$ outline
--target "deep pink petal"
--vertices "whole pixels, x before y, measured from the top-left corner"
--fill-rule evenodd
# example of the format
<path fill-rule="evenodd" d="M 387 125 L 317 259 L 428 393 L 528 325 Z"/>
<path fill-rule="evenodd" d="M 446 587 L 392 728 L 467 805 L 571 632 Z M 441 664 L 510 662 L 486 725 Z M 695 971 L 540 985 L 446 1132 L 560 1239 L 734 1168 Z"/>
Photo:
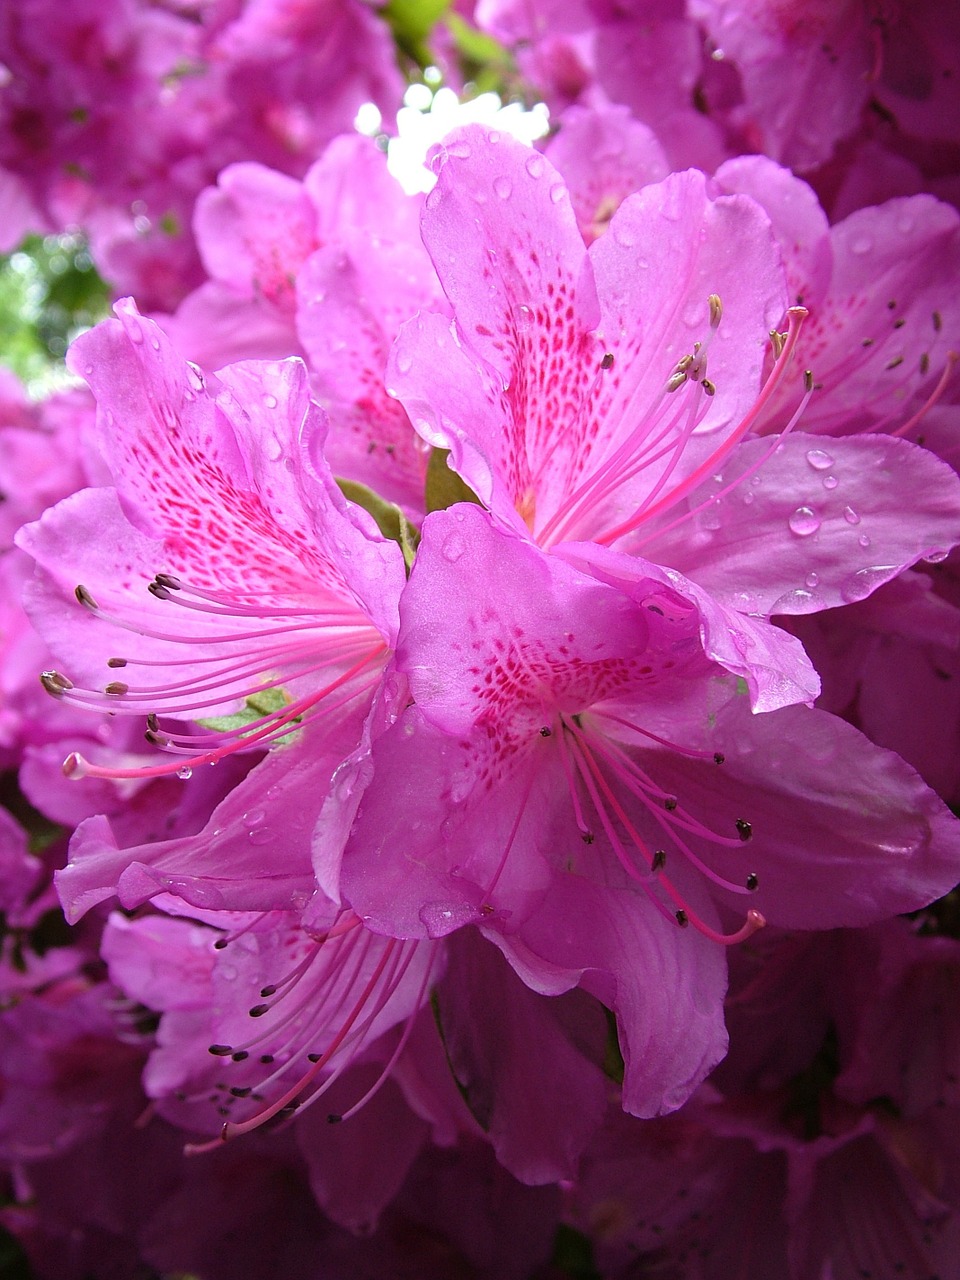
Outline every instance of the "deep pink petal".
<path fill-rule="evenodd" d="M 882 436 L 822 440 L 798 433 L 788 436 L 773 450 L 766 439 L 743 444 L 689 504 L 698 512 L 668 532 L 635 540 L 641 553 L 685 572 L 727 604 L 752 614 L 807 613 L 860 600 L 924 557 L 939 559 L 960 540 L 960 485 L 952 469 L 929 452 L 901 440 Z M 745 475 L 769 452 L 761 468 L 719 499 L 712 498 Z"/>

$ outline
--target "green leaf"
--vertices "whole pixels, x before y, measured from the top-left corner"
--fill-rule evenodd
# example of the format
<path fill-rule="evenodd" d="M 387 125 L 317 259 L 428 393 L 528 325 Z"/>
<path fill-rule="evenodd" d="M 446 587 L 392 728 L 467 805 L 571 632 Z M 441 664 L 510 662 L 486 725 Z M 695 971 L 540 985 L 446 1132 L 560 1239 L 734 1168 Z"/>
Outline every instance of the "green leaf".
<path fill-rule="evenodd" d="M 203 727 L 216 732 L 233 733 L 241 731 L 266 716 L 278 714 L 293 701 L 281 687 L 277 686 L 250 696 L 245 701 L 244 709 L 231 715 L 201 718 L 197 721 Z M 285 744 L 293 740 L 295 727 L 301 723 L 301 717 L 297 716 L 290 721 L 292 731 L 275 740 L 277 745 Z"/>
<path fill-rule="evenodd" d="M 408 573 L 413 564 L 419 539 L 419 532 L 406 518 L 399 506 L 384 499 L 369 487 L 354 481 L 338 478 L 337 485 L 346 498 L 369 513 L 374 519 L 380 531 L 385 537 L 398 543 L 401 548 Z"/>
<path fill-rule="evenodd" d="M 553 1266 L 566 1273 L 570 1280 L 601 1280 L 600 1274 L 596 1269 L 593 1256 L 593 1246 L 589 1238 L 574 1227 L 561 1223 L 557 1228 L 554 1240 L 553 1255 L 551 1261 Z"/>
<path fill-rule="evenodd" d="M 382 18 L 387 22 L 400 52 L 421 68 L 431 65 L 434 60 L 429 44 L 429 38 L 436 24 L 449 8 L 451 0 L 391 0 L 381 12 Z"/>
<path fill-rule="evenodd" d="M 474 492 L 458 474 L 450 468 L 448 461 L 449 451 L 437 448 L 432 448 L 428 462 L 425 490 L 425 507 L 427 512 L 445 509 L 459 502 L 470 502 L 480 505 L 480 500 Z"/>

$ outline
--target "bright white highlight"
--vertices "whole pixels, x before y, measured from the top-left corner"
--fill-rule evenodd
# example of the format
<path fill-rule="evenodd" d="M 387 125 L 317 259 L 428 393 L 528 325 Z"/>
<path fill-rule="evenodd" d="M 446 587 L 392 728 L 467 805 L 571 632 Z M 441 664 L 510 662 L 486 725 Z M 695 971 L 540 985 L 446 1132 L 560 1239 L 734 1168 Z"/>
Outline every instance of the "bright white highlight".
<path fill-rule="evenodd" d="M 529 145 L 547 134 L 549 127 L 549 113 L 545 104 L 539 102 L 529 111 L 517 102 L 504 106 L 497 93 L 485 93 L 463 103 L 449 87 L 441 88 L 434 94 L 427 85 L 412 85 L 405 94 L 404 103 L 397 116 L 397 137 L 390 139 L 388 146 L 388 168 L 408 194 L 430 191 L 436 180 L 425 164 L 429 151 L 453 129 L 468 123 L 479 122 L 493 126 Z"/>

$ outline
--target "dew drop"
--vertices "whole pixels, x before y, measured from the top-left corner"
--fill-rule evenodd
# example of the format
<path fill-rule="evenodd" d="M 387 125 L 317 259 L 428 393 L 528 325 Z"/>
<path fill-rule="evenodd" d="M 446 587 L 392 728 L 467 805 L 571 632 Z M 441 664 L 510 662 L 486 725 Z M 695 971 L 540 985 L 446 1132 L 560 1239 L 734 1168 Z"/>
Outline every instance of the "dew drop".
<path fill-rule="evenodd" d="M 822 482 L 824 489 L 830 491 L 835 490 L 838 486 L 838 478 L 831 474 L 823 477 Z"/>
<path fill-rule="evenodd" d="M 545 168 L 545 162 L 542 156 L 537 152 L 528 157 L 525 163 L 526 170 L 532 178 L 537 179 L 542 176 Z"/>
<path fill-rule="evenodd" d="M 753 503 L 755 495 L 751 492 L 747 491 L 748 492 L 743 493 L 742 498 L 744 505 L 749 505 Z"/>
<path fill-rule="evenodd" d="M 717 503 L 714 503 L 701 514 L 699 522 L 702 528 L 712 532 L 718 530 L 721 526 L 721 518 Z"/>
<path fill-rule="evenodd" d="M 814 589 L 819 585 L 820 579 L 818 573 L 812 571 L 805 576 L 805 584 L 808 589 Z"/>
<path fill-rule="evenodd" d="M 937 564 L 942 563 L 948 556 L 947 550 L 930 550 L 923 558 L 925 562 L 932 564 Z"/>
<path fill-rule="evenodd" d="M 183 780 L 187 780 L 193 776 L 193 769 L 189 766 L 182 766 L 177 772 L 177 777 Z"/>
<path fill-rule="evenodd" d="M 796 509 L 789 518 L 788 525 L 791 531 L 799 537 L 807 537 L 817 532 L 821 526 L 821 521 L 812 508 L 804 506 Z"/>
<path fill-rule="evenodd" d="M 877 588 L 885 583 L 894 571 L 894 566 L 872 566 L 861 570 L 847 578 L 841 585 L 840 592 L 842 599 L 849 604 L 865 599 Z"/>
<path fill-rule="evenodd" d="M 270 410 L 277 408 L 278 404 L 277 397 L 270 393 L 265 393 L 262 398 L 265 406 Z"/>
<path fill-rule="evenodd" d="M 844 518 L 849 525 L 856 525 L 860 523 L 861 518 L 857 512 L 850 506 L 846 506 L 843 512 Z"/>
<path fill-rule="evenodd" d="M 493 185 L 495 193 L 500 199 L 505 200 L 509 199 L 513 191 L 513 185 L 511 181 L 504 176 L 498 176 L 494 181 Z"/>
<path fill-rule="evenodd" d="M 873 241 L 870 237 L 864 236 L 859 236 L 852 241 L 850 248 L 853 253 L 859 255 L 864 255 L 870 252 L 873 248 Z"/>
<path fill-rule="evenodd" d="M 565 186 L 561 183 L 554 183 L 550 189 L 550 197 L 552 202 L 556 204 L 561 202 L 567 194 Z"/>
<path fill-rule="evenodd" d="M 612 225 L 613 235 L 617 243 L 623 247 L 630 248 L 634 246 L 636 242 L 632 229 L 625 225 L 623 219 L 615 219 Z"/>
<path fill-rule="evenodd" d="M 492 145 L 497 145 L 501 140 L 501 134 L 495 130 L 490 130 L 487 135 L 487 141 Z"/>
<path fill-rule="evenodd" d="M 514 313 L 515 322 L 518 329 L 529 329 L 533 320 L 533 313 L 530 307 L 522 304 Z"/>
<path fill-rule="evenodd" d="M 128 332 L 128 336 L 133 343 L 138 345 L 142 345 L 144 338 L 142 327 L 135 323 L 130 325 Z"/>
<path fill-rule="evenodd" d="M 865 533 L 859 535 L 858 541 L 859 545 L 864 548 L 868 548 L 871 544 L 871 538 Z"/>
<path fill-rule="evenodd" d="M 267 827 L 259 827 L 249 831 L 249 840 L 252 845 L 261 846 L 270 842 L 272 838 L 271 830 Z"/>
<path fill-rule="evenodd" d="M 464 538 L 455 532 L 446 538 L 442 545 L 441 551 L 444 558 L 451 563 L 458 561 L 463 555 L 466 549 Z"/>
<path fill-rule="evenodd" d="M 834 459 L 831 455 L 824 451 L 819 449 L 812 449 L 807 452 L 806 457 L 809 464 L 814 470 L 821 471 L 827 470 L 834 465 Z"/>
<path fill-rule="evenodd" d="M 396 362 L 396 368 L 401 375 L 406 375 L 411 370 L 413 362 L 412 357 L 408 354 L 404 353 L 397 355 Z"/>

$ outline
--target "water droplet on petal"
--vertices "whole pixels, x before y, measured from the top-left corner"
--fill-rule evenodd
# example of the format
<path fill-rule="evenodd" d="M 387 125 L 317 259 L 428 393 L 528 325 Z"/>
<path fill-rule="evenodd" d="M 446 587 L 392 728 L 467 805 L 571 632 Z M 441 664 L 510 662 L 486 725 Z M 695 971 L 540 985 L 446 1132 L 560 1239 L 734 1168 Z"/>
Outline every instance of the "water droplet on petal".
<path fill-rule="evenodd" d="M 425 199 L 425 208 L 431 211 L 437 210 L 443 198 L 442 193 L 439 187 L 434 187 L 427 195 Z"/>
<path fill-rule="evenodd" d="M 537 152 L 528 157 L 525 163 L 526 170 L 532 178 L 537 179 L 542 175 L 545 169 L 545 162 L 542 156 Z"/>
<path fill-rule="evenodd" d="M 799 537 L 807 537 L 817 532 L 821 526 L 821 521 L 812 508 L 804 506 L 796 509 L 789 518 L 788 525 L 791 531 Z"/>
<path fill-rule="evenodd" d="M 132 323 L 129 328 L 128 333 L 130 340 L 137 345 L 141 345 L 144 340 L 143 332 L 141 326 L 137 323 Z"/>
<path fill-rule="evenodd" d="M 852 241 L 850 247 L 853 254 L 862 255 L 869 253 L 873 247 L 873 240 L 867 236 L 859 236 Z"/>
<path fill-rule="evenodd" d="M 269 409 L 275 409 L 278 405 L 277 397 L 270 393 L 265 393 L 262 398 L 265 406 Z"/>
<path fill-rule="evenodd" d="M 493 185 L 495 193 L 500 199 L 505 200 L 509 199 L 513 191 L 513 184 L 509 179 L 503 176 L 498 176 L 494 181 Z"/>
<path fill-rule="evenodd" d="M 636 239 L 634 234 L 632 228 L 625 224 L 623 219 L 614 219 L 612 225 L 614 238 L 619 245 L 628 248 L 633 247 L 636 243 Z"/>
<path fill-rule="evenodd" d="M 533 313 L 530 307 L 522 304 L 514 313 L 515 322 L 518 329 L 528 329 L 533 321 Z"/>
<path fill-rule="evenodd" d="M 858 541 L 859 545 L 864 548 L 868 548 L 871 544 L 871 539 L 865 532 L 859 536 Z"/>
<path fill-rule="evenodd" d="M 845 519 L 848 524 L 855 525 L 860 523 L 861 518 L 857 512 L 850 506 L 845 506 L 843 514 Z"/>
<path fill-rule="evenodd" d="M 399 373 L 403 375 L 409 373 L 413 363 L 412 357 L 407 353 L 397 354 L 396 363 L 396 367 Z"/>
<path fill-rule="evenodd" d="M 812 571 L 805 576 L 805 584 L 808 589 L 814 589 L 819 585 L 820 579 L 818 573 Z"/>
<path fill-rule="evenodd" d="M 441 549 L 445 559 L 451 562 L 456 562 L 461 558 L 466 550 L 466 544 L 462 536 L 455 533 L 448 536 L 444 542 Z"/>
<path fill-rule="evenodd" d="M 932 564 L 937 564 L 943 562 L 947 557 L 949 553 L 945 550 L 930 550 L 923 558 L 925 562 Z"/>
<path fill-rule="evenodd" d="M 193 776 L 193 769 L 189 766 L 182 766 L 177 772 L 177 777 L 183 780 L 187 780 Z"/>
<path fill-rule="evenodd" d="M 827 470 L 834 465 L 834 461 L 833 457 L 823 450 L 817 449 L 812 449 L 807 452 L 806 457 L 809 464 L 813 469 L 820 471 Z"/>
<path fill-rule="evenodd" d="M 550 197 L 553 203 L 558 203 L 562 201 L 567 194 L 567 190 L 562 183 L 554 183 L 550 189 Z"/>
<path fill-rule="evenodd" d="M 836 489 L 838 485 L 838 481 L 837 477 L 831 474 L 823 477 L 822 482 L 824 488 L 829 491 Z"/>
<path fill-rule="evenodd" d="M 840 592 L 841 596 L 846 603 L 853 603 L 865 599 L 878 587 L 884 584 L 895 571 L 895 566 L 872 566 L 860 570 L 846 579 L 841 585 Z"/>

